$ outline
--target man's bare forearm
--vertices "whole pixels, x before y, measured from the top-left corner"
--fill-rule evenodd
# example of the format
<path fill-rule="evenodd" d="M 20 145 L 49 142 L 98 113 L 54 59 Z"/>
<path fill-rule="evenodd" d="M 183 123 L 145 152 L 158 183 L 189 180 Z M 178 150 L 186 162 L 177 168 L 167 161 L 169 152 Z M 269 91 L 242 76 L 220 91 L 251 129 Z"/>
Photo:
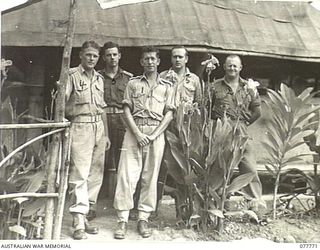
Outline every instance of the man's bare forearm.
<path fill-rule="evenodd" d="M 129 128 L 132 133 L 136 135 L 137 134 L 140 132 L 141 132 L 137 126 L 134 120 L 129 107 L 125 105 L 123 108 L 124 111 L 125 121 Z"/>
<path fill-rule="evenodd" d="M 108 125 L 106 112 L 103 112 L 102 115 L 102 120 L 104 124 L 105 132 L 106 137 L 109 137 L 109 134 Z"/>
<path fill-rule="evenodd" d="M 159 125 L 150 136 L 148 136 L 150 140 L 154 140 L 155 139 L 165 131 L 171 121 L 172 121 L 173 117 L 173 110 L 172 112 L 171 110 L 167 112 Z"/>

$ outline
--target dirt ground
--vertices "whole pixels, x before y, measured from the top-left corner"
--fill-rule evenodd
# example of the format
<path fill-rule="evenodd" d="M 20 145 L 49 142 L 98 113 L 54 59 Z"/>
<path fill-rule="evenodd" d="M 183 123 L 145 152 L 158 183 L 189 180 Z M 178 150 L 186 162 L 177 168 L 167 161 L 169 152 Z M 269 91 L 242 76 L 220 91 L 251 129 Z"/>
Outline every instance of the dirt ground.
<path fill-rule="evenodd" d="M 286 243 L 320 243 L 320 218 L 315 216 L 304 215 L 300 212 L 281 217 L 276 220 L 269 220 L 270 216 L 264 216 L 265 219 L 263 225 L 250 222 L 249 217 L 225 219 L 224 230 L 220 235 L 216 232 L 210 231 L 205 234 L 201 232 L 190 229 L 183 229 L 176 227 L 177 220 L 175 216 L 175 206 L 171 199 L 166 199 L 161 205 L 158 218 L 149 222 L 154 234 L 149 238 L 145 239 L 138 235 L 136 228 L 136 221 L 129 221 L 127 235 L 126 239 L 119 241 L 151 242 L 149 241 L 166 242 L 210 241 L 225 242 L 229 242 L 237 240 L 263 239 L 275 242 Z M 116 226 L 116 215 L 115 211 L 112 207 L 112 201 L 104 199 L 99 201 L 97 217 L 91 223 L 99 227 L 100 231 L 98 235 L 88 235 L 88 241 L 110 241 L 115 242 L 120 240 L 113 239 L 113 232 Z M 72 239 L 71 217 L 67 210 L 67 205 L 63 222 L 62 235 L 61 240 L 67 240 Z"/>

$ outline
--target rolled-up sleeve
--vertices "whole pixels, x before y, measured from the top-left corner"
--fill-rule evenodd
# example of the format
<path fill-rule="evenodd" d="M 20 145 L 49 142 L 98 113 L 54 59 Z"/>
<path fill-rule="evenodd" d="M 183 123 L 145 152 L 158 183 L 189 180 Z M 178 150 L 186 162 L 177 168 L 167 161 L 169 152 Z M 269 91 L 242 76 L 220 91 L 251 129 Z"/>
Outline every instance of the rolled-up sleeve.
<path fill-rule="evenodd" d="M 69 74 L 68 77 L 66 84 L 66 87 L 65 98 L 67 102 L 70 98 L 71 94 L 73 90 L 73 87 L 72 78 Z"/>
<path fill-rule="evenodd" d="M 164 114 L 168 112 L 170 110 L 174 111 L 176 110 L 175 101 L 175 93 L 174 89 L 176 88 L 170 86 L 169 88 L 168 86 L 167 97 L 167 98 L 164 110 Z"/>
<path fill-rule="evenodd" d="M 124 94 L 124 98 L 122 102 L 122 105 L 125 106 L 125 105 L 129 106 L 129 107 L 132 112 L 133 108 L 133 102 L 131 96 L 132 98 L 131 92 L 132 94 L 132 81 L 129 81 L 125 89 Z"/>

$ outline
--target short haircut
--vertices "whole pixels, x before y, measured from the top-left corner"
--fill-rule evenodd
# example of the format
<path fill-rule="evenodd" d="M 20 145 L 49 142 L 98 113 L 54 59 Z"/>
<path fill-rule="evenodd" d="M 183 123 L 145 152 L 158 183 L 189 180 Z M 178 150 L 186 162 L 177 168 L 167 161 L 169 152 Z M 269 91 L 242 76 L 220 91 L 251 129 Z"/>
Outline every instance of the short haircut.
<path fill-rule="evenodd" d="M 102 50 L 101 52 L 104 53 L 105 51 L 106 50 L 112 48 L 117 48 L 119 53 L 120 53 L 120 46 L 116 43 L 110 41 L 108 42 L 107 42 L 103 45 Z"/>
<path fill-rule="evenodd" d="M 173 51 L 173 50 L 178 49 L 184 49 L 185 50 L 185 54 L 187 57 L 189 53 L 186 47 L 182 45 L 178 45 L 174 46 L 171 50 L 171 55 Z"/>
<path fill-rule="evenodd" d="M 155 52 L 158 59 L 159 57 L 160 59 L 159 53 L 159 49 L 156 48 L 152 46 L 143 46 L 141 50 L 141 57 L 142 59 L 145 53 Z"/>
<path fill-rule="evenodd" d="M 242 65 L 242 61 L 239 55 L 233 54 L 229 55 L 226 57 L 224 64 L 225 63 L 227 63 L 225 62 L 229 59 L 238 59 L 239 60 L 241 65 Z"/>
<path fill-rule="evenodd" d="M 88 41 L 86 41 L 82 44 L 81 51 L 85 51 L 84 50 L 91 47 L 92 48 L 97 49 L 100 53 L 100 47 L 98 43 L 92 40 Z"/>

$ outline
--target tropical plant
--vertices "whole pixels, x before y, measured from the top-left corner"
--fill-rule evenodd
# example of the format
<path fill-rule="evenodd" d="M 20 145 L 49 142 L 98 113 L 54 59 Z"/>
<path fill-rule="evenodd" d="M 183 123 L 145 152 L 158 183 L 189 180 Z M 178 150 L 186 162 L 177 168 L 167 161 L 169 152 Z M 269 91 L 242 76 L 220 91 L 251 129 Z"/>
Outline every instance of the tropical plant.
<path fill-rule="evenodd" d="M 285 180 L 290 179 L 292 184 L 287 184 L 291 189 L 292 198 L 290 199 L 298 199 L 300 203 L 302 206 L 308 213 L 314 210 L 315 210 L 316 214 L 319 215 L 319 207 L 320 185 L 320 179 L 318 175 L 313 173 L 307 173 L 297 168 L 291 168 L 289 169 L 283 173 L 282 177 L 282 181 L 287 181 Z M 300 200 L 299 200 L 298 195 L 302 193 L 307 194 L 313 196 L 314 196 L 315 205 L 311 205 L 309 202 L 307 207 L 306 208 Z M 300 183 L 302 187 L 297 187 L 295 186 Z"/>
<path fill-rule="evenodd" d="M 0 211 L 1 239 L 11 239 L 12 237 L 16 239 L 32 239 L 36 237 L 40 237 L 39 233 L 42 227 L 42 218 L 44 215 L 45 202 L 42 200 L 24 197 L 18 198 L 1 199 L 0 202 L 1 207 Z M 20 193 L 29 192 L 45 192 L 45 175 L 46 153 L 43 147 L 39 153 L 29 150 L 16 154 L 15 157 L 8 161 L 2 168 L 6 169 L 0 179 L 0 194 Z M 5 156 L 6 152 L 1 153 Z"/>
<path fill-rule="evenodd" d="M 25 149 L 25 151 L 17 153 L 0 168 L 0 194 L 4 195 L 13 193 L 26 192 L 40 192 L 44 191 L 46 153 L 44 148 L 41 144 L 37 154 L 32 148 Z M 20 197 L 18 198 L 4 198 L 0 200 L 0 239 L 32 239 L 40 236 L 42 225 L 42 220 L 45 204 L 42 200 L 36 200 L 33 198 Z M 18 97 L 7 94 L 1 104 L 0 111 L 2 122 L 10 124 L 15 124 L 19 123 L 20 119 L 24 118 L 28 110 L 17 115 L 17 107 Z M 8 155 L 10 151 L 17 147 L 18 143 L 17 129 L 1 131 L 0 161 Z M 25 83 L 7 81 L 5 85 L 1 85 L 1 92 L 6 91 L 12 88 L 23 87 Z"/>
<path fill-rule="evenodd" d="M 196 207 L 194 216 L 199 215 L 202 227 L 206 231 L 208 225 L 213 225 L 221 233 L 223 229 L 223 221 L 226 216 L 235 216 L 247 214 L 249 217 L 254 218 L 258 223 L 258 218 L 255 212 L 243 208 L 239 211 L 226 211 L 225 205 L 228 198 L 231 194 L 238 192 L 244 187 L 249 184 L 255 175 L 252 173 L 243 174 L 233 178 L 235 168 L 239 165 L 243 157 L 248 140 L 248 136 L 242 132 L 241 123 L 232 121 L 225 116 L 223 120 L 209 121 L 208 126 L 208 132 L 209 146 L 204 165 L 202 165 L 194 159 L 191 159 L 192 164 L 195 171 L 199 177 L 198 182 L 193 184 L 196 191 L 195 200 Z"/>
<path fill-rule="evenodd" d="M 192 177 L 194 177 L 189 160 L 191 155 L 199 150 L 203 147 L 202 140 L 202 134 L 199 130 L 199 119 L 200 111 L 197 104 L 183 103 L 177 109 L 176 123 L 173 124 L 177 125 L 170 130 L 166 131 L 166 137 L 169 143 L 171 154 L 167 154 L 164 160 L 168 169 L 168 173 L 172 176 L 175 181 L 175 187 L 171 187 L 171 192 L 175 194 L 177 211 L 177 215 L 187 226 L 190 217 L 193 211 L 193 198 Z"/>
<path fill-rule="evenodd" d="M 273 197 L 273 218 L 276 218 L 276 210 L 278 189 L 282 181 L 281 179 L 281 175 L 290 165 L 300 163 L 304 161 L 304 157 L 310 155 L 310 153 L 293 154 L 294 151 L 300 146 L 305 143 L 304 138 L 311 135 L 315 132 L 313 126 L 319 122 L 319 121 L 310 122 L 310 120 L 318 111 L 320 107 L 310 107 L 309 101 L 313 97 L 315 93 L 312 93 L 313 88 L 307 88 L 298 96 L 296 96 L 293 90 L 284 84 L 281 84 L 280 89 L 278 92 L 268 89 L 268 95 L 269 99 L 265 103 L 271 116 L 270 120 L 266 125 L 266 140 L 260 142 L 269 154 L 263 161 L 267 163 L 265 166 L 269 173 L 274 177 L 275 181 Z"/>
<path fill-rule="evenodd" d="M 232 121 L 226 117 L 222 120 L 213 121 L 207 119 L 207 112 L 206 108 L 188 104 L 184 104 L 179 107 L 177 113 L 177 127 L 178 133 L 167 132 L 167 139 L 169 143 L 173 158 L 165 159 L 168 169 L 169 174 L 173 177 L 176 182 L 176 186 L 171 188 L 177 197 L 176 201 L 179 214 L 182 220 L 187 226 L 201 228 L 204 232 L 209 227 L 217 228 L 221 233 L 223 229 L 223 217 L 228 216 L 246 214 L 258 221 L 257 215 L 252 211 L 246 210 L 238 211 L 238 213 L 226 211 L 225 204 L 228 196 L 233 193 L 237 192 L 252 180 L 254 174 L 244 174 L 232 179 L 234 171 L 242 159 L 248 138 L 242 132 L 241 123 Z"/>
<path fill-rule="evenodd" d="M 314 183 L 309 183 L 310 187 L 315 187 L 311 189 L 314 195 L 315 201 L 315 209 L 318 214 L 320 213 L 320 193 L 318 188 L 320 184 L 319 183 L 320 178 L 318 172 L 318 167 L 320 160 L 320 122 L 317 123 L 313 123 L 312 127 L 315 131 L 316 132 L 304 138 L 305 141 L 309 148 L 312 152 L 316 153 L 313 157 L 313 165 L 314 169 L 313 174 L 308 176 L 312 178 L 313 182 Z M 318 112 L 317 112 L 315 116 L 310 119 L 310 122 L 319 121 L 320 117 L 320 111 Z"/>

